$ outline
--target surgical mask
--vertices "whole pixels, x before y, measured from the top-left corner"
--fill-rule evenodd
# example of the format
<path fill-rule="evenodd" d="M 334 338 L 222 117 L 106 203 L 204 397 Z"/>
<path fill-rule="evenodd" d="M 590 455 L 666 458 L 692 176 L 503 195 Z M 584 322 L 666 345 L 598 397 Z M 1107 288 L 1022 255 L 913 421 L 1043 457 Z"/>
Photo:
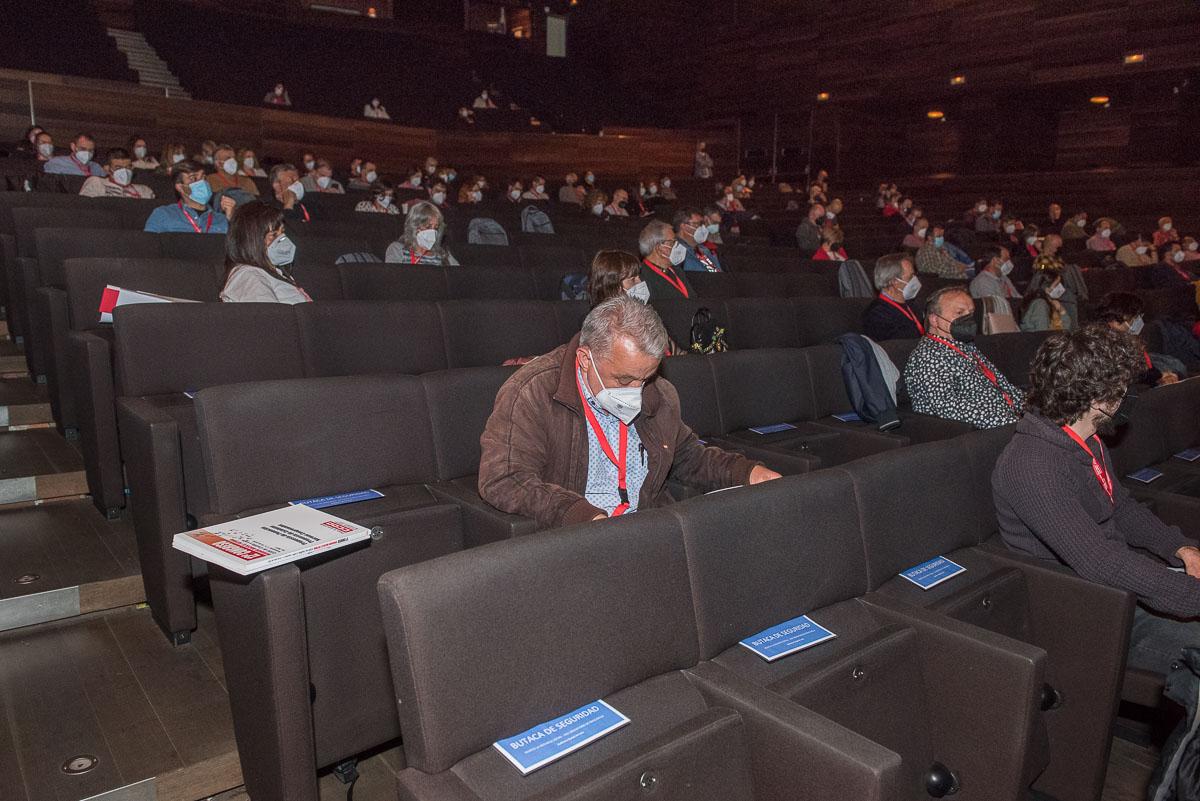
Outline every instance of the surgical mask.
<path fill-rule="evenodd" d="M 440 205 L 444 203 L 446 196 L 445 192 L 434 192 L 431 197 L 432 202 L 436 205 Z"/>
<path fill-rule="evenodd" d="M 624 424 L 629 425 L 640 412 L 642 404 L 642 387 L 612 388 L 606 388 L 595 367 L 594 358 L 588 358 L 602 388 L 594 397 L 596 401 L 605 411 L 621 420 Z"/>
<path fill-rule="evenodd" d="M 603 213 L 604 207 L 602 203 L 597 203 L 593 205 L 592 210 L 593 214 L 600 217 Z"/>
<path fill-rule="evenodd" d="M 185 158 L 185 154 L 181 153 L 176 153 L 172 155 L 172 163 L 174 164 L 182 162 Z"/>
<path fill-rule="evenodd" d="M 955 319 L 951 324 L 950 334 L 953 339 L 959 342 L 968 343 L 973 342 L 978 332 L 978 325 L 973 313 L 969 313 Z"/>
<path fill-rule="evenodd" d="M 1128 423 L 1135 407 L 1137 399 L 1137 395 L 1126 392 L 1116 410 L 1111 414 L 1098 407 L 1096 409 L 1107 416 L 1115 426 L 1121 426 Z"/>
<path fill-rule="evenodd" d="M 377 198 L 377 203 L 381 206 L 385 208 L 389 208 L 392 202 L 392 197 L 388 196 L 381 196 Z"/>
<path fill-rule="evenodd" d="M 914 275 L 904 286 L 902 290 L 902 296 L 906 301 L 910 301 L 916 298 L 922 286 L 919 277 Z"/>
<path fill-rule="evenodd" d="M 310 171 L 315 168 L 315 161 L 311 160 L 304 161 L 305 168 Z"/>
<path fill-rule="evenodd" d="M 446 179 L 449 182 L 453 182 L 457 179 L 457 175 L 455 172 L 451 172 L 447 174 Z"/>
<path fill-rule="evenodd" d="M 277 267 L 284 267 L 291 264 L 295 257 L 296 246 L 288 237 L 285 233 L 275 239 L 268 247 L 266 253 L 267 257 L 271 264 Z"/>
<path fill-rule="evenodd" d="M 275 95 L 280 96 L 282 95 L 284 91 L 283 87 L 276 87 L 274 90 Z"/>
<path fill-rule="evenodd" d="M 1162 227 L 1163 232 L 1164 231 L 1169 231 L 1172 229 L 1173 225 L 1172 223 L 1165 223 Z"/>
<path fill-rule="evenodd" d="M 132 171 L 127 168 L 118 168 L 112 172 L 113 181 L 122 186 L 126 186 L 131 182 L 132 176 Z"/>
<path fill-rule="evenodd" d="M 377 178 L 377 173 L 375 170 L 371 170 L 366 173 L 364 177 L 367 183 L 374 183 Z"/>
<path fill-rule="evenodd" d="M 835 217 L 834 213 L 832 212 L 827 211 L 825 214 L 825 218 L 828 220 L 833 220 Z"/>
<path fill-rule="evenodd" d="M 75 152 L 75 159 L 83 164 L 87 164 L 91 159 L 92 155 L 91 151 L 85 150 L 79 150 Z"/>
<path fill-rule="evenodd" d="M 709 235 L 718 233 L 719 229 L 719 223 L 709 223 L 706 225 Z"/>
<path fill-rule="evenodd" d="M 1033 247 L 1036 243 L 1036 236 L 1030 236 L 1025 239 L 1026 244 Z"/>
<path fill-rule="evenodd" d="M 986 208 L 987 208 L 985 204 L 979 204 L 981 205 L 977 205 L 976 210 L 977 212 L 982 213 L 986 212 Z"/>
<path fill-rule="evenodd" d="M 708 230 L 706 226 L 702 224 L 696 226 L 693 236 L 694 241 L 698 244 L 704 243 L 708 237 Z"/>
<path fill-rule="evenodd" d="M 509 192 L 510 198 L 514 201 L 519 199 L 521 195 L 521 191 L 518 189 L 514 189 Z"/>
<path fill-rule="evenodd" d="M 325 189 L 329 187 L 331 183 L 331 177 L 327 176 L 318 176 L 317 181 L 318 186 L 322 189 Z"/>
<path fill-rule="evenodd" d="M 53 155 L 54 147 L 52 143 L 43 143 L 38 145 L 38 151 L 44 158 L 49 158 Z"/>
<path fill-rule="evenodd" d="M 438 231 L 435 229 L 426 229 L 417 232 L 415 239 L 418 246 L 427 251 L 432 249 L 436 244 L 438 237 Z"/>
<path fill-rule="evenodd" d="M 1183 251 L 1176 251 L 1172 257 L 1175 262 L 1181 262 L 1185 259 L 1185 255 Z"/>
<path fill-rule="evenodd" d="M 236 173 L 237 169 L 237 161 L 233 158 L 228 158 L 222 162 L 222 168 L 227 174 L 232 175 Z"/>
<path fill-rule="evenodd" d="M 725 198 L 726 202 L 730 202 L 734 200 L 734 196 L 733 193 L 726 193 Z"/>
<path fill-rule="evenodd" d="M 542 194 L 545 190 L 545 186 L 543 185 L 538 185 L 535 190 L 538 194 Z"/>
<path fill-rule="evenodd" d="M 147 154 L 147 148 L 143 146 L 139 146 L 134 148 L 134 152 L 135 156 L 139 159 L 144 159 Z"/>
<path fill-rule="evenodd" d="M 923 238 L 926 234 L 927 230 L 926 228 L 916 229 L 915 234 L 919 238 Z"/>
<path fill-rule="evenodd" d="M 1101 237 L 1105 238 L 1109 238 L 1111 235 L 1111 229 L 1107 228 L 1103 228 L 1100 232 Z"/>
<path fill-rule="evenodd" d="M 995 210 L 997 211 L 993 211 L 992 215 L 993 219 L 999 219 L 1001 216 L 1001 211 L 999 210 Z"/>
<path fill-rule="evenodd" d="M 212 154 L 206 154 L 203 159 L 206 164 L 212 165 L 214 162 L 214 158 Z"/>
<path fill-rule="evenodd" d="M 683 243 L 676 241 L 671 249 L 669 256 L 669 261 L 673 266 L 677 266 L 683 262 L 686 258 L 687 248 Z"/>
<path fill-rule="evenodd" d="M 648 189 L 649 195 L 655 195 L 658 193 L 658 189 L 657 185 L 651 185 Z"/>
<path fill-rule="evenodd" d="M 1148 251 L 1148 246 L 1143 245 L 1135 247 L 1135 250 L 1138 255 L 1145 255 Z"/>
<path fill-rule="evenodd" d="M 1048 291 L 1047 294 L 1051 299 L 1059 299 L 1066 293 L 1066 286 L 1060 282 Z"/>
<path fill-rule="evenodd" d="M 482 192 L 477 190 L 472 193 L 473 200 L 476 202 L 481 202 L 483 197 Z"/>
<path fill-rule="evenodd" d="M 1014 266 L 1011 260 L 1007 260 L 1000 265 L 1002 275 L 1007 276 L 1012 272 Z"/>
<path fill-rule="evenodd" d="M 410 178 L 409 184 L 414 187 L 419 187 L 421 183 L 421 177 L 419 174 Z"/>
<path fill-rule="evenodd" d="M 944 243 L 944 236 L 935 236 L 933 240 L 933 244 L 937 247 L 942 247 Z"/>
<path fill-rule="evenodd" d="M 428 165 L 428 163 L 425 167 L 426 174 L 433 175 L 436 171 L 436 165 Z"/>
<path fill-rule="evenodd" d="M 1009 225 L 1004 226 L 1004 230 L 1006 234 L 1011 234 L 1015 232 L 1015 225 Z"/>
<path fill-rule="evenodd" d="M 645 187 L 639 187 L 639 195 L 644 197 L 646 195 L 646 191 Z"/>
<path fill-rule="evenodd" d="M 585 177 L 585 182 L 589 184 L 593 184 L 595 180 L 594 175 L 588 173 Z"/>
<path fill-rule="evenodd" d="M 205 180 L 201 179 L 190 184 L 188 188 L 190 198 L 194 202 L 203 205 L 207 205 L 212 196 L 211 188 Z"/>
<path fill-rule="evenodd" d="M 649 303 L 650 297 L 650 292 L 649 285 L 644 281 L 638 283 L 626 290 L 626 294 L 644 303 Z"/>
<path fill-rule="evenodd" d="M 1139 335 L 1142 331 L 1144 327 L 1144 320 L 1142 315 L 1138 315 L 1130 323 L 1129 333 L 1135 335 Z"/>
<path fill-rule="evenodd" d="M 1200 244 L 1194 241 L 1187 244 L 1187 250 L 1193 252 L 1197 251 Z"/>
<path fill-rule="evenodd" d="M 255 166 L 255 159 L 251 157 L 248 157 L 243 160 L 243 167 L 246 169 L 253 169 Z"/>
<path fill-rule="evenodd" d="M 663 179 L 662 184 L 663 187 L 669 189 L 671 186 L 671 181 L 668 177 L 668 179 Z"/>

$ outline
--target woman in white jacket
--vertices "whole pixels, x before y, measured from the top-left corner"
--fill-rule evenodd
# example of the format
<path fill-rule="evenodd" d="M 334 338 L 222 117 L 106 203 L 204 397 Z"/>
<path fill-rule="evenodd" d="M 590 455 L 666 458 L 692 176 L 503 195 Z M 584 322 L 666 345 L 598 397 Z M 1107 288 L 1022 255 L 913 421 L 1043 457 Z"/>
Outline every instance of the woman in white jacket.
<path fill-rule="evenodd" d="M 295 257 L 295 245 L 286 234 L 282 212 L 261 202 L 254 201 L 240 206 L 230 222 L 226 243 L 226 281 L 219 298 L 224 302 L 255 302 L 295 304 L 312 301 L 307 293 L 299 287 L 288 269 Z"/>

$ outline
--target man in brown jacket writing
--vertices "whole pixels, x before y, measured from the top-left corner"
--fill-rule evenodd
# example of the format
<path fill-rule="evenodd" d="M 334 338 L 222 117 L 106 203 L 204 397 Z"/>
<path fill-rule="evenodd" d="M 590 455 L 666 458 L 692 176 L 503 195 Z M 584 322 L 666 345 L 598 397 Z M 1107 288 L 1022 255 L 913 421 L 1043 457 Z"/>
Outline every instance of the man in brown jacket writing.
<path fill-rule="evenodd" d="M 712 489 L 779 478 L 779 474 L 740 455 L 702 444 L 681 419 L 679 398 L 673 385 L 655 375 L 670 340 L 655 310 L 624 293 L 596 306 L 585 319 L 580 334 L 567 344 L 526 364 L 502 386 L 483 434 L 479 484 L 480 495 L 499 510 L 535 518 L 541 526 L 558 526 L 619 515 L 672 502 L 664 487 L 669 474 L 686 485 Z"/>

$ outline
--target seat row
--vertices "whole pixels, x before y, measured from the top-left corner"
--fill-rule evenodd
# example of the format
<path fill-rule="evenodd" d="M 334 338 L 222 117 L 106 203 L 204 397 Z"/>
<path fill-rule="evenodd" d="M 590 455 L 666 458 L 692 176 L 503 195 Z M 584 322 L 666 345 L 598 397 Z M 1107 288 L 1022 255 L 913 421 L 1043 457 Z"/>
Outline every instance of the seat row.
<path fill-rule="evenodd" d="M 420 376 L 372 376 L 276 381 L 208 388 L 195 395 L 196 438 L 210 501 L 199 525 L 252 514 L 300 498 L 374 487 L 383 497 L 335 508 L 332 513 L 373 529 L 367 544 L 243 578 L 214 568 L 209 576 L 245 781 L 255 799 L 316 799 L 315 771 L 401 739 L 408 765 L 401 777 L 401 798 L 634 798 L 649 786 L 666 798 L 938 798 L 954 781 L 968 797 L 1012 799 L 1030 784 L 1061 799 L 1089 799 L 1099 794 L 1132 611 L 1132 597 L 997 549 L 987 478 L 1010 430 L 980 432 L 880 453 L 834 468 L 704 497 L 600 524 L 512 538 L 531 531 L 482 508 L 447 475 L 476 468 L 478 441 L 462 420 L 484 409 L 482 383 L 503 380 L 501 367 Z M 599 699 L 631 718 L 630 726 L 524 779 L 490 745 Z M 837 636 L 791 656 L 767 663 L 738 643 L 805 614 Z M 941 555 L 966 571 L 926 591 L 897 575 Z"/>

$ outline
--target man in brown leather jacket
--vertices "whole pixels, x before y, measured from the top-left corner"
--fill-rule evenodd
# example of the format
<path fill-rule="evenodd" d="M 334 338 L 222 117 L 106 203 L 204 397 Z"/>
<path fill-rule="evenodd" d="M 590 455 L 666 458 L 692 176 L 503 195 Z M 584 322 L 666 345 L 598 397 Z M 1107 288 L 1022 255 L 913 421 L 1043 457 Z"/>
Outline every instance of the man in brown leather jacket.
<path fill-rule="evenodd" d="M 538 357 L 514 374 L 502 387 L 483 434 L 479 484 L 480 495 L 499 510 L 533 517 L 541 526 L 557 526 L 614 516 L 672 502 L 664 487 L 669 473 L 683 483 L 708 490 L 775 479 L 779 474 L 743 456 L 701 444 L 681 418 L 679 398 L 673 385 L 656 375 L 669 338 L 655 310 L 624 293 L 596 306 L 584 321 L 580 335 L 550 353 Z"/>

